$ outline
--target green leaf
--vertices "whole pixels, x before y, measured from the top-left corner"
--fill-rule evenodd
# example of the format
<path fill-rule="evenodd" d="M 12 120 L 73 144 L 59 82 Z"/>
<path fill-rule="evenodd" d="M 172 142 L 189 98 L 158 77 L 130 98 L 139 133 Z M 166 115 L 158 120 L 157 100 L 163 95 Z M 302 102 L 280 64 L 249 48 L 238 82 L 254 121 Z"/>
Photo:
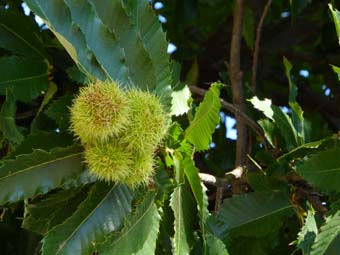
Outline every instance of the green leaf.
<path fill-rule="evenodd" d="M 16 106 L 14 97 L 11 91 L 12 90 L 7 90 L 6 100 L 3 104 L 1 108 L 0 117 L 0 130 L 3 134 L 4 137 L 11 141 L 15 143 L 20 143 L 24 138 L 24 137 L 20 132 L 16 125 L 15 119 L 16 117 Z"/>
<path fill-rule="evenodd" d="M 292 65 L 287 58 L 283 57 L 283 61 L 285 68 L 285 73 L 289 83 L 289 106 L 291 107 L 292 111 L 292 122 L 297 133 L 299 138 L 299 145 L 304 144 L 305 140 L 304 129 L 304 123 L 303 112 L 300 106 L 296 101 L 297 94 L 298 90 L 297 87 L 291 78 L 291 73 Z"/>
<path fill-rule="evenodd" d="M 214 83 L 206 94 L 203 100 L 200 104 L 195 115 L 193 120 L 188 127 L 185 132 L 185 137 L 189 142 L 193 144 L 198 151 L 206 150 L 209 149 L 209 146 L 212 141 L 212 135 L 214 132 L 216 127 L 220 122 L 219 112 L 221 105 L 219 95 L 220 97 L 220 90 L 224 85 L 220 83 Z"/>
<path fill-rule="evenodd" d="M 79 189 L 61 190 L 56 193 L 49 194 L 41 199 L 30 201 L 25 203 L 25 216 L 22 225 L 25 228 L 45 236 L 48 231 L 49 231 L 55 226 L 62 223 L 66 219 L 72 215 L 77 208 L 80 203 L 84 200 L 87 194 L 84 190 L 88 189 Z"/>
<path fill-rule="evenodd" d="M 196 201 L 199 215 L 201 222 L 200 221 L 201 230 L 203 241 L 203 247 L 204 251 L 207 249 L 206 244 L 206 221 L 210 214 L 208 210 L 208 198 L 206 192 L 206 188 L 202 183 L 198 173 L 198 169 L 196 168 L 193 160 L 191 155 L 185 155 L 183 161 L 183 165 L 185 174 L 190 185 L 191 189 Z"/>
<path fill-rule="evenodd" d="M 259 126 L 260 125 L 264 132 L 266 138 L 273 148 L 274 146 L 275 148 L 275 129 L 275 125 L 268 119 L 262 119 L 258 121 Z"/>
<path fill-rule="evenodd" d="M 302 250 L 304 255 L 310 255 L 312 245 L 313 245 L 315 238 L 318 234 L 318 230 L 316 222 L 313 213 L 309 210 L 304 224 L 301 229 L 301 230 L 298 235 L 297 246 L 298 247 Z"/>
<path fill-rule="evenodd" d="M 88 77 L 82 72 L 79 69 L 76 65 L 75 65 L 66 69 L 66 72 L 69 78 L 73 81 L 79 84 L 88 84 L 89 82 Z"/>
<path fill-rule="evenodd" d="M 199 77 L 199 66 L 198 62 L 197 57 L 195 57 L 188 72 L 187 73 L 185 78 L 184 83 L 190 86 L 195 85 L 196 85 Z"/>
<path fill-rule="evenodd" d="M 328 255 L 339 254 L 340 250 L 340 203 L 338 203 L 338 206 L 333 208 L 328 214 L 326 218 L 326 222 L 321 226 L 319 234 L 317 235 L 314 243 L 312 247 L 311 255 L 319 255 L 323 254 Z"/>
<path fill-rule="evenodd" d="M 333 70 L 337 75 L 338 77 L 339 82 L 340 80 L 340 68 L 336 66 L 332 65 L 331 66 Z"/>
<path fill-rule="evenodd" d="M 54 82 L 50 82 L 47 90 L 44 94 L 44 97 L 38 110 L 37 115 L 42 111 L 44 107 L 48 104 L 54 95 L 57 91 L 58 90 L 57 86 Z"/>
<path fill-rule="evenodd" d="M 301 164 L 297 165 L 296 171 L 302 176 L 309 182 L 319 188 L 325 191 L 340 191 L 339 181 L 340 179 L 340 151 L 339 147 L 334 149 L 329 149 L 313 155 L 302 162 Z"/>
<path fill-rule="evenodd" d="M 2 73 L 0 77 L 0 94 L 5 94 L 7 89 L 11 89 L 16 98 L 16 99 L 27 102 L 35 98 L 40 95 L 43 91 L 47 90 L 49 82 L 48 79 L 49 72 L 47 63 L 39 59 L 31 58 L 21 58 L 13 56 L 9 57 L 0 57 L 0 69 Z"/>
<path fill-rule="evenodd" d="M 219 239 L 215 236 L 209 233 L 209 234 L 206 235 L 207 247 L 208 245 L 207 255 L 229 255 L 228 251 L 227 251 L 224 243 Z"/>
<path fill-rule="evenodd" d="M 188 112 L 190 108 L 189 107 L 188 102 L 191 97 L 191 94 L 188 86 L 184 85 L 181 89 L 177 90 L 174 90 L 172 93 L 172 101 L 171 114 L 177 116 L 184 114 Z"/>
<path fill-rule="evenodd" d="M 43 239 L 42 254 L 48 255 L 52 254 L 59 255 L 65 254 L 66 255 L 72 254 L 87 255 L 92 253 L 94 248 L 94 244 L 104 240 L 105 235 L 120 228 L 125 217 L 131 210 L 132 192 L 125 186 L 110 185 L 102 182 L 98 182 L 91 189 L 87 198 L 79 206 L 72 216 L 65 221 L 48 232 L 47 236 Z"/>
<path fill-rule="evenodd" d="M 249 101 L 253 104 L 254 108 L 258 109 L 259 111 L 263 112 L 264 115 L 271 120 L 274 121 L 273 115 L 274 117 L 274 112 L 272 108 L 272 101 L 269 99 L 260 100 L 259 98 L 255 96 L 256 97 L 251 98 Z"/>
<path fill-rule="evenodd" d="M 277 231 L 281 227 L 283 218 L 292 213 L 292 207 L 289 201 L 288 196 L 285 192 L 277 191 L 265 191 L 261 192 L 256 192 L 242 195 L 234 196 L 228 199 L 225 199 L 221 207 L 217 219 L 211 218 L 210 227 L 217 236 L 224 240 L 226 239 L 226 235 L 232 231 L 231 233 L 233 237 L 242 236 L 252 236 L 257 237 L 264 236 Z"/>
<path fill-rule="evenodd" d="M 60 130 L 67 130 L 69 127 L 69 106 L 71 105 L 73 97 L 67 94 L 55 100 L 49 105 L 45 111 L 45 112 L 48 117 L 56 122 Z"/>
<path fill-rule="evenodd" d="M 176 187 L 171 195 L 170 201 L 170 205 L 174 213 L 174 226 L 175 234 L 172 241 L 173 250 L 173 254 L 179 255 L 183 255 L 190 254 L 193 244 L 193 221 L 194 219 L 193 214 L 195 211 L 193 205 L 193 199 L 187 185 L 185 183 L 183 159 L 180 153 L 176 152 L 173 155 L 175 176 L 176 182 L 178 186 Z"/>
<path fill-rule="evenodd" d="M 297 88 L 295 84 L 293 82 L 291 78 L 291 73 L 292 65 L 289 60 L 285 57 L 283 57 L 283 61 L 285 69 L 285 73 L 288 80 L 289 86 L 289 102 L 296 102 L 297 92 Z"/>
<path fill-rule="evenodd" d="M 34 150 L 41 149 L 39 150 L 49 151 L 56 147 L 65 147 L 69 146 L 74 143 L 74 137 L 67 133 L 48 132 L 44 132 L 40 131 L 29 135 L 17 146 L 16 145 L 15 150 L 10 153 L 6 158 L 13 158 L 22 154 L 30 154 L 34 152 Z"/>
<path fill-rule="evenodd" d="M 191 202 L 190 190 L 186 189 L 188 188 L 184 184 L 174 189 L 173 193 L 171 195 L 170 205 L 174 213 L 175 220 L 174 225 L 175 234 L 173 238 L 173 254 L 178 255 L 185 255 L 190 254 L 192 247 L 192 237 L 193 233 L 192 224 L 193 224 L 192 220 L 192 216 L 193 212 L 190 207 Z"/>
<path fill-rule="evenodd" d="M 39 36 L 39 32 L 38 27 L 36 23 L 32 17 L 25 16 L 18 12 L 8 9 L 2 8 L 0 11 L 0 47 L 8 50 L 12 52 L 16 55 L 46 59 L 46 53 L 41 39 Z"/>
<path fill-rule="evenodd" d="M 70 12 L 64 2 L 59 0 L 46 1 L 42 0 L 25 0 L 30 9 L 43 19 L 50 29 L 55 35 L 78 66 L 84 72 L 90 77 L 96 77 L 99 79 L 104 80 L 108 78 L 96 59 L 95 54 L 88 47 L 84 35 L 77 24 L 75 24 L 71 18 Z"/>
<path fill-rule="evenodd" d="M 334 8 L 331 4 L 329 4 L 329 8 L 332 14 L 334 23 L 335 25 L 336 30 L 338 38 L 339 38 L 339 45 L 340 43 L 340 12 Z"/>
<path fill-rule="evenodd" d="M 128 79 L 126 66 L 122 63 L 125 56 L 123 51 L 118 43 L 115 35 L 108 30 L 106 26 L 97 16 L 91 5 L 87 1 L 81 0 L 65 0 L 64 3 L 70 12 L 72 21 L 79 26 L 80 29 L 85 38 L 86 43 L 89 48 L 95 55 L 97 60 L 107 77 L 111 77 L 111 79 L 118 80 L 126 83 Z"/>
<path fill-rule="evenodd" d="M 120 254 L 134 254 L 138 255 L 151 254 L 155 254 L 156 242 L 158 236 L 160 221 L 160 216 L 154 202 L 155 196 L 155 192 L 148 192 L 142 202 L 137 207 L 131 215 L 126 218 L 123 229 L 117 233 L 114 232 L 106 237 L 104 242 L 95 247 L 99 254 L 103 255 Z"/>
<path fill-rule="evenodd" d="M 82 163 L 82 149 L 77 146 L 72 146 L 64 148 L 57 148 L 48 152 L 41 150 L 36 150 L 30 154 L 19 155 L 16 159 L 11 159 L 3 161 L 0 167 L 0 204 L 17 201 L 23 199 L 29 198 L 35 195 L 47 193 L 49 190 L 60 187 L 68 187 L 77 185 L 79 183 L 86 183 L 90 181 L 85 172 Z M 83 179 L 79 178 L 83 175 Z"/>
<path fill-rule="evenodd" d="M 76 63 L 88 76 L 98 78 L 102 80 L 109 79 L 121 81 L 124 86 L 131 84 L 146 90 L 155 91 L 161 98 L 166 90 L 172 92 L 168 89 L 172 82 L 171 66 L 167 52 L 167 44 L 165 34 L 162 30 L 161 25 L 147 0 L 126 2 L 121 0 L 110 1 L 84 0 L 71 0 L 63 1 L 55 0 L 46 2 L 42 0 L 27 0 L 30 8 L 43 18 Z"/>
<path fill-rule="evenodd" d="M 335 135 L 333 136 L 327 137 L 323 139 L 316 141 L 308 143 L 306 143 L 300 146 L 293 149 L 287 153 L 284 154 L 277 158 L 277 161 L 280 161 L 289 159 L 291 157 L 297 157 L 297 156 L 301 157 L 301 155 L 305 156 L 302 153 L 300 156 L 301 151 L 302 151 L 305 149 L 309 150 L 312 149 L 314 150 L 319 148 L 322 144 L 328 141 L 335 139 L 337 139 L 337 135 Z"/>
<path fill-rule="evenodd" d="M 273 121 L 278 129 L 279 129 L 282 136 L 285 140 L 286 144 L 288 150 L 294 149 L 296 147 L 300 144 L 297 132 L 289 116 L 280 108 L 274 105 L 272 105 L 271 100 L 267 99 L 263 100 L 259 100 L 257 97 L 253 97 L 253 98 L 249 100 L 253 105 L 257 109 L 263 112 L 266 117 Z"/>

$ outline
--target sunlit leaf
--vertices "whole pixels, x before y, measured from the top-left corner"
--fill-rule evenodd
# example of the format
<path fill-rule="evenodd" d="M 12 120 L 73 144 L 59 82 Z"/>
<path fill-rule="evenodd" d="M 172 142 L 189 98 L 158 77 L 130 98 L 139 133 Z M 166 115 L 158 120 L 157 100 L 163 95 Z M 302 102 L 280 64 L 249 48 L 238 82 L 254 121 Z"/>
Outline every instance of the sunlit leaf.
<path fill-rule="evenodd" d="M 326 221 L 321 227 L 318 235 L 316 236 L 315 241 L 312 247 L 311 255 L 318 255 L 323 254 L 328 255 L 339 254 L 340 250 L 340 204 L 338 202 L 337 207 L 333 207 L 331 211 L 327 214 Z"/>
<path fill-rule="evenodd" d="M 314 242 L 315 238 L 318 234 L 318 230 L 316 222 L 313 213 L 309 210 L 304 224 L 301 229 L 301 230 L 298 235 L 297 246 L 298 247 L 303 251 L 305 255 L 309 255 L 311 250 L 312 245 Z"/>
<path fill-rule="evenodd" d="M 220 97 L 220 90 L 224 85 L 220 83 L 214 83 L 206 94 L 203 100 L 200 104 L 197 110 L 193 120 L 188 127 L 185 132 L 185 136 L 188 141 L 193 144 L 198 151 L 207 150 L 209 146 L 212 141 L 212 135 L 220 121 L 219 113 L 221 105 L 219 95 Z"/>

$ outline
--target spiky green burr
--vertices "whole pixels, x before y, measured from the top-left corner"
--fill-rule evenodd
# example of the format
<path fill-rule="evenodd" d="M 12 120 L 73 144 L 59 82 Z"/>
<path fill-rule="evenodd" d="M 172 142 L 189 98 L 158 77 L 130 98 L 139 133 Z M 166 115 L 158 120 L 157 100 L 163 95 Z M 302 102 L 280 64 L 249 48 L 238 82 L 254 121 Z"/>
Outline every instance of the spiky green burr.
<path fill-rule="evenodd" d="M 83 144 L 94 144 L 98 142 L 104 142 L 111 138 L 111 137 L 119 135 L 120 132 L 124 130 L 127 125 L 131 120 L 129 116 L 129 110 L 128 101 L 126 96 L 117 83 L 107 82 L 97 82 L 91 84 L 88 86 L 81 89 L 79 95 L 74 99 L 73 104 L 70 110 L 71 114 L 71 130 L 73 131 Z"/>
<path fill-rule="evenodd" d="M 131 112 L 131 121 L 127 127 L 123 139 L 128 145 L 128 146 L 136 151 L 144 151 L 153 152 L 164 138 L 167 132 L 170 121 L 170 117 L 165 111 L 158 97 L 148 92 L 145 92 L 137 89 L 133 89 L 128 92 L 129 105 Z"/>
<path fill-rule="evenodd" d="M 126 92 L 121 89 L 117 83 L 98 81 L 81 90 L 79 96 L 75 99 L 71 108 L 71 129 L 80 140 L 85 148 L 85 162 L 88 166 L 90 172 L 100 180 L 125 184 L 134 189 L 139 186 L 147 184 L 154 171 L 154 154 L 157 148 L 164 138 L 168 128 L 170 120 L 169 116 L 165 111 L 158 97 L 150 93 L 135 89 Z"/>

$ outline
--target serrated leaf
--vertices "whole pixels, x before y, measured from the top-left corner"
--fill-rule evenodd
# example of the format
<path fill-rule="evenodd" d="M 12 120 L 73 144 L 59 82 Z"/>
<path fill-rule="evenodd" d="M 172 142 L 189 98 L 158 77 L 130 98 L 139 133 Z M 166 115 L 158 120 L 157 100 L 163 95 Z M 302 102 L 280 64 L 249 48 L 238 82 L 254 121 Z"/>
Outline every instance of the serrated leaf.
<path fill-rule="evenodd" d="M 15 158 L 15 156 L 19 156 L 21 154 L 30 154 L 34 152 L 34 150 L 41 149 L 39 150 L 49 151 L 57 147 L 66 147 L 72 145 L 74 142 L 74 137 L 67 133 L 48 132 L 44 132 L 40 131 L 29 135 L 17 146 L 15 148 L 6 158 Z"/>
<path fill-rule="evenodd" d="M 30 9 L 36 13 L 41 18 L 42 18 L 47 25 L 55 35 L 75 62 L 80 68 L 84 72 L 90 77 L 95 77 L 99 79 L 104 80 L 108 78 L 98 63 L 94 54 L 88 47 L 85 38 L 78 25 L 73 22 L 68 8 L 64 3 L 64 1 L 56 0 L 49 1 L 41 0 L 27 0 L 26 2 Z"/>
<path fill-rule="evenodd" d="M 209 234 L 206 235 L 207 247 L 208 247 L 207 254 L 208 255 L 229 255 L 224 243 L 219 239 L 215 236 L 209 233 Z"/>
<path fill-rule="evenodd" d="M 266 117 L 273 121 L 278 129 L 279 129 L 282 136 L 285 140 L 287 148 L 287 150 L 291 150 L 300 145 L 301 145 L 298 136 L 297 132 L 289 116 L 280 108 L 274 105 L 272 105 L 271 100 L 267 99 L 263 100 L 259 100 L 257 97 L 253 97 L 253 98 L 249 100 L 253 105 L 257 109 L 263 112 Z"/>
<path fill-rule="evenodd" d="M 48 152 L 41 150 L 36 150 L 30 154 L 19 155 L 14 159 L 4 160 L 0 168 L 0 204 L 17 201 L 23 199 L 29 198 L 35 195 L 47 193 L 49 190 L 60 187 L 67 186 L 67 187 L 76 185 L 79 183 L 86 183 L 91 180 L 87 178 L 80 180 L 81 175 L 85 173 L 82 163 L 82 149 L 77 146 L 71 146 L 64 148 L 57 148 Z"/>
<path fill-rule="evenodd" d="M 336 136 L 330 136 L 332 137 L 327 137 L 323 139 L 317 141 L 306 143 L 300 146 L 293 149 L 287 153 L 284 154 L 277 158 L 277 161 L 282 161 L 294 156 L 295 154 L 300 157 L 302 156 L 298 153 L 300 152 L 300 154 L 303 149 L 316 149 L 320 147 L 323 143 L 333 139 L 335 138 L 336 140 Z"/>
<path fill-rule="evenodd" d="M 39 234 L 44 235 L 55 226 L 62 223 L 66 219 L 72 215 L 77 208 L 80 203 L 84 200 L 87 194 L 87 189 L 77 188 L 79 189 L 61 190 L 56 193 L 49 194 L 41 199 L 30 201 L 25 203 L 25 214 L 22 226 L 23 227 Z"/>
<path fill-rule="evenodd" d="M 302 250 L 304 255 L 310 255 L 311 248 L 316 236 L 317 236 L 318 232 L 318 230 L 316 222 L 313 213 L 309 210 L 304 224 L 301 229 L 301 230 L 298 235 L 297 246 L 298 247 Z"/>
<path fill-rule="evenodd" d="M 339 41 L 339 45 L 340 43 L 340 12 L 334 8 L 331 4 L 329 4 L 329 8 L 332 14 L 334 23 L 335 25 L 336 30 Z"/>
<path fill-rule="evenodd" d="M 172 94 L 172 99 L 171 114 L 177 116 L 187 113 L 189 110 L 188 100 L 190 99 L 191 95 L 190 91 L 188 86 L 184 85 L 181 89 L 173 91 Z"/>
<path fill-rule="evenodd" d="M 220 83 L 214 83 L 209 90 L 205 95 L 203 100 L 200 104 L 193 120 L 188 127 L 185 132 L 185 137 L 189 142 L 193 144 L 198 151 L 206 150 L 209 149 L 209 146 L 212 141 L 212 135 L 220 121 L 219 113 L 221 105 L 219 95 L 220 97 L 220 90 L 224 85 Z"/>
<path fill-rule="evenodd" d="M 48 255 L 52 254 L 59 255 L 66 255 L 73 254 L 86 255 L 91 254 L 94 248 L 94 244 L 104 240 L 104 236 L 109 233 L 116 230 L 121 226 L 124 219 L 131 209 L 132 192 L 125 186 L 120 186 L 98 182 L 91 189 L 87 198 L 79 206 L 72 216 L 65 221 L 48 232 L 47 236 L 43 239 L 42 254 Z"/>
<path fill-rule="evenodd" d="M 265 98 L 264 100 L 260 100 L 259 98 L 255 96 L 256 97 L 251 98 L 249 101 L 253 104 L 254 108 L 258 109 L 259 111 L 263 112 L 264 115 L 271 120 L 274 121 L 274 117 L 273 119 L 274 113 L 271 107 L 272 105 L 272 101 L 269 99 Z"/>
<path fill-rule="evenodd" d="M 170 205 L 174 213 L 175 220 L 174 225 L 175 234 L 172 241 L 173 249 L 173 254 L 178 255 L 185 255 L 190 254 L 192 247 L 192 240 L 193 230 L 191 225 L 192 223 L 192 215 L 193 211 L 191 210 L 189 205 L 191 199 L 190 195 L 190 191 L 189 191 L 184 184 L 174 189 L 173 193 L 171 194 Z"/>
<path fill-rule="evenodd" d="M 201 180 L 198 174 L 198 169 L 195 167 L 193 159 L 190 156 L 186 155 L 188 156 L 184 157 L 183 163 L 185 174 L 189 183 L 197 204 L 200 217 L 202 221 L 202 228 L 204 231 L 204 226 L 208 217 L 209 217 L 208 204 L 208 198 L 206 194 L 206 187 L 203 185 Z"/>
<path fill-rule="evenodd" d="M 14 11 L 10 8 L 8 9 L 2 8 L 0 11 L 0 47 L 10 51 L 16 55 L 46 59 L 46 53 L 44 49 L 43 42 L 39 36 L 39 32 L 38 27 L 36 23 L 32 17 L 25 16 L 18 12 Z"/>
<path fill-rule="evenodd" d="M 105 241 L 97 246 L 96 249 L 100 255 L 123 254 L 132 254 L 139 255 L 150 254 L 155 254 L 157 236 L 159 231 L 160 217 L 156 206 L 154 202 L 155 196 L 155 192 L 149 192 L 130 216 L 126 218 L 123 229 L 117 233 L 113 233 L 107 236 Z"/>
<path fill-rule="evenodd" d="M 64 2 L 70 12 L 72 21 L 79 26 L 80 29 L 85 38 L 86 43 L 90 50 L 95 54 L 96 58 L 107 77 L 111 77 L 111 79 L 118 80 L 124 83 L 128 81 L 127 73 L 128 71 L 126 67 L 123 63 L 125 57 L 123 51 L 117 41 L 116 36 L 107 29 L 106 25 L 101 22 L 98 18 L 95 11 L 87 1 L 81 0 L 64 0 Z"/>
<path fill-rule="evenodd" d="M 17 126 L 15 121 L 16 115 L 16 103 L 13 95 L 11 91 L 12 90 L 7 90 L 6 96 L 6 100 L 3 104 L 1 108 L 0 115 L 0 130 L 3 134 L 4 137 L 11 141 L 15 143 L 20 143 L 24 138 L 24 137 L 20 132 Z"/>
<path fill-rule="evenodd" d="M 285 192 L 275 191 L 265 191 L 261 192 L 256 192 L 242 195 L 234 196 L 228 199 L 225 199 L 221 207 L 217 219 L 211 218 L 210 223 L 210 227 L 217 236 L 224 240 L 229 233 L 232 233 L 232 237 L 243 236 L 257 237 L 264 236 L 277 231 L 281 227 L 283 218 L 292 213 L 292 207 L 289 201 L 288 196 Z M 257 231 L 252 231 L 253 228 Z"/>
<path fill-rule="evenodd" d="M 285 73 L 289 83 L 289 106 L 291 107 L 292 111 L 292 122 L 297 133 L 299 138 L 299 145 L 304 144 L 305 140 L 304 129 L 304 120 L 302 108 L 300 106 L 296 101 L 297 94 L 298 90 L 296 84 L 292 81 L 291 77 L 291 73 L 292 65 L 287 58 L 283 57 L 283 61 L 285 68 Z"/>
<path fill-rule="evenodd" d="M 340 151 L 339 147 L 334 149 L 329 149 L 313 155 L 307 159 L 297 166 L 296 171 L 309 182 L 319 188 L 326 191 L 340 191 L 339 181 L 340 179 Z"/>
<path fill-rule="evenodd" d="M 52 101 L 45 111 L 45 112 L 48 117 L 56 122 L 60 130 L 67 130 L 69 127 L 69 106 L 71 105 L 73 97 L 67 94 L 57 99 L 53 101 Z"/>
<path fill-rule="evenodd" d="M 32 58 L 21 58 L 13 56 L 8 57 L 0 57 L 0 70 L 2 70 L 2 73 L 0 77 L 0 94 L 5 94 L 7 89 L 11 89 L 16 98 L 16 99 L 27 102 L 35 98 L 40 95 L 42 91 L 45 91 L 48 87 L 49 82 L 48 79 L 49 72 L 47 63 L 40 59 Z"/>
<path fill-rule="evenodd" d="M 206 188 L 203 184 L 198 174 L 198 170 L 195 166 L 194 162 L 191 155 L 185 155 L 183 161 L 184 171 L 191 188 L 191 190 L 195 198 L 200 219 L 200 224 L 203 241 L 203 250 L 205 251 L 207 250 L 206 229 L 206 221 L 209 216 L 208 205 L 208 198 L 206 192 Z"/>
<path fill-rule="evenodd" d="M 175 233 L 172 242 L 173 250 L 173 254 L 179 255 L 183 255 L 190 254 L 193 244 L 193 212 L 194 214 L 193 199 L 189 189 L 185 182 L 184 170 L 183 159 L 181 154 L 176 151 L 173 155 L 175 178 L 178 186 L 176 187 L 171 195 L 170 202 L 170 206 L 174 213 L 174 229 Z"/>
<path fill-rule="evenodd" d="M 268 119 L 262 119 L 258 121 L 259 126 L 260 125 L 264 132 L 266 138 L 273 148 L 274 146 L 275 148 L 274 143 L 275 145 L 274 139 L 275 135 L 274 137 L 275 125 Z"/>
<path fill-rule="evenodd" d="M 340 68 L 336 66 L 332 65 L 331 66 L 333 70 L 337 75 L 339 82 L 340 80 Z M 340 16 L 339 19 L 340 21 Z"/>
<path fill-rule="evenodd" d="M 154 92 L 162 98 L 168 97 L 171 92 L 170 86 L 172 82 L 171 66 L 167 52 L 167 44 L 165 34 L 162 30 L 161 25 L 147 0 L 126 2 L 121 0 L 109 1 L 95 1 L 75 0 L 59 1 L 27 0 L 30 8 L 43 18 L 77 64 L 89 77 L 96 77 L 102 80 L 109 79 L 121 81 L 125 87 L 129 84 Z"/>
<path fill-rule="evenodd" d="M 332 209 L 328 214 L 326 218 L 326 222 L 321 226 L 319 234 L 316 236 L 315 241 L 312 247 L 311 255 L 322 255 L 320 254 L 328 255 L 339 254 L 340 250 L 340 204 L 338 202 L 337 207 L 333 207 Z"/>

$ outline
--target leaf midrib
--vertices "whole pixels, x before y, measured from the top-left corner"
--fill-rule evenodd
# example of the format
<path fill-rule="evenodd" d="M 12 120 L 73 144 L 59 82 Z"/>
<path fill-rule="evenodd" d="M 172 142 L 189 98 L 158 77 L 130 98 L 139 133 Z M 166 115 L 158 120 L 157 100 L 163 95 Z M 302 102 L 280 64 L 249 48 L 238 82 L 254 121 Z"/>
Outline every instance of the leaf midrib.
<path fill-rule="evenodd" d="M 121 240 L 121 239 L 129 234 L 140 222 L 152 208 L 154 205 L 154 203 L 150 203 L 146 210 L 144 212 L 134 224 L 130 225 L 130 228 L 115 240 L 112 244 L 112 246 L 116 246 L 114 245 Z"/>
<path fill-rule="evenodd" d="M 36 52 L 44 59 L 46 59 L 44 55 L 29 42 L 22 37 L 22 36 L 18 34 L 10 28 L 4 24 L 2 23 L 0 23 L 0 26 L 3 27 L 3 28 L 11 33 L 22 41 Z"/>
<path fill-rule="evenodd" d="M 1 80 L 0 85 L 8 83 L 15 82 L 24 81 L 31 80 L 43 77 L 48 76 L 48 74 L 49 73 L 45 72 L 37 75 L 29 76 L 21 78 L 9 80 L 2 81 Z M 25 85 L 27 85 L 26 83 Z"/>
<path fill-rule="evenodd" d="M 12 173 L 4 176 L 2 177 L 0 177 L 0 181 L 2 181 L 2 180 L 25 172 L 35 168 L 40 168 L 42 166 L 53 163 L 54 162 L 60 161 L 65 159 L 78 156 L 82 154 L 81 152 L 73 154 L 72 154 L 59 158 L 52 160 L 47 161 L 42 163 L 37 164 L 23 169 Z"/>
<path fill-rule="evenodd" d="M 255 222 L 262 219 L 266 217 L 270 217 L 270 216 L 290 208 L 292 208 L 292 206 L 291 205 L 287 205 L 289 206 L 282 207 L 273 211 L 272 211 L 269 213 L 261 215 L 255 218 L 252 218 L 249 220 L 233 226 L 231 229 L 237 228 L 248 224 L 251 223 Z"/>
<path fill-rule="evenodd" d="M 80 228 L 80 227 L 84 225 L 87 220 L 91 217 L 104 202 L 111 193 L 114 188 L 116 188 L 116 186 L 112 186 L 103 198 L 96 206 L 96 207 L 91 210 L 89 214 L 84 218 L 72 232 L 68 237 L 67 239 L 62 242 L 59 246 L 59 248 L 56 253 L 56 255 L 64 248 L 71 239 L 72 238 L 73 238 L 76 233 Z"/>

